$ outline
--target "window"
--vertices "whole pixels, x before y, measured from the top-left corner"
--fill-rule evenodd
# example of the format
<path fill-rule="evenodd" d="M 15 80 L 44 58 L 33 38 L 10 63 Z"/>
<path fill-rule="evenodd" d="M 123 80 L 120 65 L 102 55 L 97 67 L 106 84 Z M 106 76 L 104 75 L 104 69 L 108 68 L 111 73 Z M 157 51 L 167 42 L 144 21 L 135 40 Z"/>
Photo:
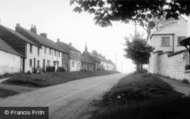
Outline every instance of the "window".
<path fill-rule="evenodd" d="M 50 60 L 47 60 L 47 66 L 50 66 Z"/>
<path fill-rule="evenodd" d="M 72 67 L 74 67 L 75 63 L 76 62 L 72 61 Z"/>
<path fill-rule="evenodd" d="M 30 44 L 30 53 L 32 53 L 32 44 Z"/>
<path fill-rule="evenodd" d="M 58 50 L 58 57 L 60 57 L 60 52 Z"/>
<path fill-rule="evenodd" d="M 59 61 L 57 61 L 57 65 L 59 68 Z"/>
<path fill-rule="evenodd" d="M 49 47 L 49 55 L 51 55 L 51 49 Z"/>
<path fill-rule="evenodd" d="M 179 42 L 180 42 L 186 38 L 185 36 L 178 36 L 177 39 L 177 44 L 178 42 L 177 46 L 180 46 Z"/>
<path fill-rule="evenodd" d="M 38 60 L 37 63 L 37 67 L 40 67 L 40 60 Z"/>
<path fill-rule="evenodd" d="M 38 48 L 38 57 L 40 54 L 40 48 Z"/>
<path fill-rule="evenodd" d="M 32 67 L 32 59 L 30 59 L 29 62 L 30 67 Z"/>
<path fill-rule="evenodd" d="M 54 50 L 54 54 L 56 57 L 56 50 Z"/>
<path fill-rule="evenodd" d="M 46 54 L 47 49 L 48 48 L 44 47 L 44 54 Z"/>
<path fill-rule="evenodd" d="M 161 46 L 170 46 L 170 37 L 161 37 Z"/>

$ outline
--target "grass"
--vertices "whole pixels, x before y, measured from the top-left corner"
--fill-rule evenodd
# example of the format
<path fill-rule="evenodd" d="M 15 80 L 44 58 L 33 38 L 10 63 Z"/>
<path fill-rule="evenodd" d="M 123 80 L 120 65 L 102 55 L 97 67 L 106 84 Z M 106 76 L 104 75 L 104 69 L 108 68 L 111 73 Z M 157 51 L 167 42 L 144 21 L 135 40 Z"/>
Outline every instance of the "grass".
<path fill-rule="evenodd" d="M 57 72 L 47 73 L 35 74 L 27 75 L 23 74 L 12 78 L 5 81 L 2 83 L 9 84 L 20 85 L 32 87 L 45 87 L 54 85 L 68 82 L 69 81 L 85 78 L 94 76 L 98 76 L 103 75 L 116 73 L 118 72 L 112 71 L 78 71 L 76 72 Z"/>
<path fill-rule="evenodd" d="M 177 92 L 172 89 L 173 88 L 160 79 L 154 76 L 155 75 L 140 73 L 133 73 L 122 79 L 118 82 L 118 84 L 113 87 L 110 91 L 106 93 L 100 101 L 95 101 L 97 102 L 93 104 L 97 107 L 97 110 L 93 112 L 91 119 L 186 119 L 190 117 L 190 97 L 184 97 L 183 94 Z"/>
<path fill-rule="evenodd" d="M 5 97 L 13 95 L 18 94 L 17 92 L 13 91 L 0 88 L 0 97 Z"/>

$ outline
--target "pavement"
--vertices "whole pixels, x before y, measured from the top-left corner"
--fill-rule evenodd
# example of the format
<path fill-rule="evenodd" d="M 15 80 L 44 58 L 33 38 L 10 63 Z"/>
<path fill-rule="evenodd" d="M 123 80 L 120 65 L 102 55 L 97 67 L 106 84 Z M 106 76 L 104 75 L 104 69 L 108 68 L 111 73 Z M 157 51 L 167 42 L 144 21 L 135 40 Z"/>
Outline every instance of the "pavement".
<path fill-rule="evenodd" d="M 190 94 L 190 84 L 186 84 L 178 80 L 175 80 L 161 76 L 156 76 L 158 77 L 167 83 L 171 86 L 174 87 L 172 88 L 178 92 L 185 94 L 187 96 L 189 96 Z"/>
<path fill-rule="evenodd" d="M 28 106 L 31 107 L 42 106 L 49 107 L 49 111 L 50 119 L 88 119 L 95 107 L 91 105 L 94 100 L 96 100 L 101 99 L 102 95 L 112 87 L 122 78 L 126 76 L 128 74 L 121 74 L 117 73 L 119 74 L 114 74 L 103 76 L 92 77 L 73 81 L 66 83 L 48 87 L 17 95 L 9 97 L 0 101 L 0 106 L 5 106 L 10 107 L 14 106 L 18 107 L 19 106 L 24 107 Z"/>
<path fill-rule="evenodd" d="M 11 77 L 0 79 L 0 83 L 2 83 L 4 81 L 9 79 Z"/>

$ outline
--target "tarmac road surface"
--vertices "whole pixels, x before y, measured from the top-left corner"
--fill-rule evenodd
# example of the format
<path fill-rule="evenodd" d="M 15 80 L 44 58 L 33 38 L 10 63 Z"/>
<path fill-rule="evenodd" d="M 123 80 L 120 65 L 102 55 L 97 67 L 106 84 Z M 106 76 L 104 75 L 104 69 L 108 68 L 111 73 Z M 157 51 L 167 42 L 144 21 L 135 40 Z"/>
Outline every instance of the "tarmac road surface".
<path fill-rule="evenodd" d="M 95 108 L 90 104 L 95 100 L 100 99 L 102 95 L 112 87 L 122 78 L 128 74 L 121 74 L 117 73 L 119 74 L 114 74 L 103 76 L 91 77 L 73 81 L 66 83 L 48 87 L 33 91 L 10 97 L 7 98 L 0 101 L 0 106 L 6 106 L 10 107 L 14 106 L 19 107 L 19 106 L 24 107 L 28 107 L 48 106 L 49 108 L 49 113 L 50 119 L 86 119 L 90 116 L 91 112 Z"/>

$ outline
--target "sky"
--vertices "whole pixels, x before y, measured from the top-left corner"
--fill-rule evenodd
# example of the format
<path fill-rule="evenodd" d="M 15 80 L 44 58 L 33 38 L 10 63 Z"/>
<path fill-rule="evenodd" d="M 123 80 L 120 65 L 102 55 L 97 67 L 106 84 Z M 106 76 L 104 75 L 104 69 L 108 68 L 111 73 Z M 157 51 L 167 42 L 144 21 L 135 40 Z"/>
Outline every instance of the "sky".
<path fill-rule="evenodd" d="M 128 73 L 135 70 L 135 66 L 130 59 L 124 57 L 125 53 L 123 49 L 125 48 L 125 37 L 130 37 L 130 34 L 134 34 L 135 27 L 133 23 L 126 24 L 118 22 L 114 22 L 113 25 L 105 28 L 95 25 L 93 19 L 93 15 L 86 13 L 77 13 L 73 12 L 73 6 L 69 5 L 70 0 L 0 0 L 0 24 L 15 30 L 16 23 L 20 23 L 21 26 L 27 29 L 30 29 L 31 25 L 36 25 L 37 29 L 37 33 L 47 33 L 47 37 L 52 40 L 56 42 L 58 38 L 63 42 L 68 43 L 73 43 L 71 44 L 83 53 L 85 46 L 86 42 L 89 51 L 95 50 L 100 53 L 104 55 L 107 59 L 111 59 L 117 65 L 117 69 L 122 72 Z M 147 34 L 141 27 L 137 26 L 137 30 L 141 33 Z"/>

